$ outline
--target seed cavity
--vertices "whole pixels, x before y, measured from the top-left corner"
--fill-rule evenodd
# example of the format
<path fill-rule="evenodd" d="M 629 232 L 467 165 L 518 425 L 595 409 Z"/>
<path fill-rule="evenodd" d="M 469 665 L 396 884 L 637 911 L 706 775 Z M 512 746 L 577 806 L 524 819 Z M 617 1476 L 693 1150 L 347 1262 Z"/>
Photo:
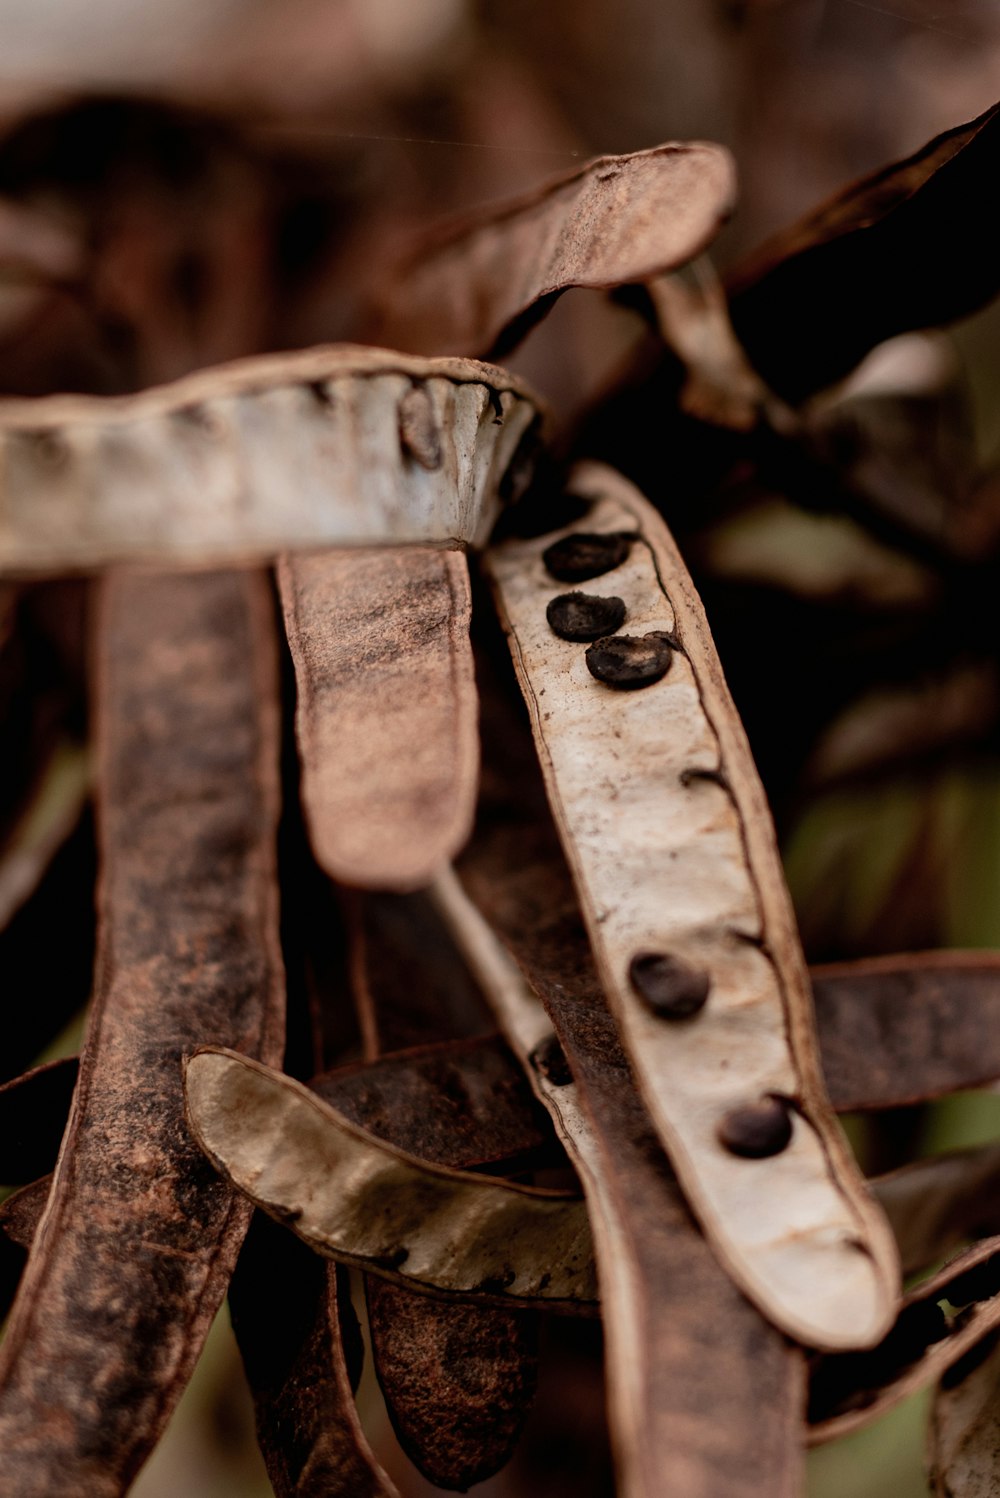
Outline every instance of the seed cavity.
<path fill-rule="evenodd" d="M 792 1122 L 788 1104 L 780 1097 L 766 1096 L 756 1102 L 735 1108 L 724 1117 L 718 1129 L 718 1136 L 723 1146 L 733 1154 L 745 1158 L 764 1158 L 780 1154 L 789 1144 L 792 1134 Z"/>
<path fill-rule="evenodd" d="M 621 690 L 634 690 L 654 684 L 665 676 L 671 665 L 673 652 L 670 643 L 662 633 L 653 632 L 643 636 L 616 635 L 599 639 L 587 649 L 585 656 L 587 667 L 594 678 L 606 685 Z"/>
<path fill-rule="evenodd" d="M 632 987 L 653 1013 L 663 1018 L 675 1020 L 688 1018 L 700 1011 L 706 1003 L 711 987 L 711 979 L 706 971 L 700 970 L 669 954 L 653 952 L 635 954 L 630 963 L 629 977 Z"/>
<path fill-rule="evenodd" d="M 574 1078 L 562 1046 L 555 1034 L 549 1036 L 537 1045 L 531 1054 L 530 1060 L 536 1071 L 553 1085 L 559 1087 L 566 1086 L 573 1082 Z"/>
<path fill-rule="evenodd" d="M 560 595 L 550 601 L 546 610 L 547 621 L 555 634 L 561 638 L 576 642 L 590 642 L 611 635 L 621 627 L 626 617 L 626 607 L 623 600 L 616 596 L 604 597 L 577 592 Z"/>
<path fill-rule="evenodd" d="M 621 565 L 629 556 L 633 537 L 626 533 L 599 534 L 583 532 L 577 532 L 553 542 L 543 553 L 542 559 L 547 570 L 556 580 L 571 583 L 582 582 L 604 574 Z"/>

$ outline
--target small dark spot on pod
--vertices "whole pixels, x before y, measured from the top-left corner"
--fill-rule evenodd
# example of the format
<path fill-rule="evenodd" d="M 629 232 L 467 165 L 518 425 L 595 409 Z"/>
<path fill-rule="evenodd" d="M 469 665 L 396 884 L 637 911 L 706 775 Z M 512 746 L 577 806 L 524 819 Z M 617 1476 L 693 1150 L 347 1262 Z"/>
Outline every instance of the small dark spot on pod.
<path fill-rule="evenodd" d="M 629 976 L 632 987 L 654 1013 L 667 1019 L 683 1019 L 693 1015 L 702 1009 L 709 995 L 711 981 L 708 973 L 693 967 L 681 960 L 668 954 L 648 952 L 638 954 L 632 958 L 629 968 Z"/>
<path fill-rule="evenodd" d="M 546 610 L 547 621 L 555 634 L 564 639 L 577 642 L 590 642 L 612 634 L 622 626 L 626 616 L 626 608 L 623 600 L 615 596 L 603 597 L 576 592 L 560 595 L 550 601 Z"/>
<path fill-rule="evenodd" d="M 661 633 L 653 632 L 643 636 L 616 635 L 599 639 L 586 650 L 585 657 L 587 666 L 592 676 L 603 684 L 621 690 L 632 690 L 654 684 L 665 676 L 671 665 L 673 649 Z"/>
<path fill-rule="evenodd" d="M 781 1153 L 789 1144 L 792 1133 L 792 1122 L 787 1103 L 778 1097 L 766 1096 L 756 1102 L 736 1108 L 726 1115 L 719 1126 L 718 1137 L 725 1148 L 735 1155 L 746 1158 L 764 1158 Z"/>
<path fill-rule="evenodd" d="M 601 534 L 577 532 L 553 542 L 543 553 L 542 559 L 550 575 L 560 581 L 572 583 L 581 582 L 609 572 L 623 563 L 628 558 L 633 537 L 622 533 Z"/>
<path fill-rule="evenodd" d="M 551 1035 L 541 1042 L 531 1054 L 531 1061 L 536 1070 L 555 1086 L 564 1086 L 573 1082 L 573 1075 L 561 1044 L 555 1035 Z"/>

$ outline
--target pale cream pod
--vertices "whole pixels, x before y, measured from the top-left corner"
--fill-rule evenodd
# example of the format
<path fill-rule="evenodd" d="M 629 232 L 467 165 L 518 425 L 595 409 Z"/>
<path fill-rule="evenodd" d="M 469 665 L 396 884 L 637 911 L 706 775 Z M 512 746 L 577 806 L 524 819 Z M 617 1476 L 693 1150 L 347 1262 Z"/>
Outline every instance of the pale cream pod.
<path fill-rule="evenodd" d="M 898 1255 L 888 1227 L 851 1158 L 819 1078 L 808 979 L 767 806 L 696 592 L 662 519 L 631 485 L 607 468 L 592 463 L 575 470 L 569 488 L 593 504 L 585 520 L 539 539 L 503 541 L 486 554 L 565 852 L 571 867 L 599 971 L 647 1106 L 700 1223 L 740 1285 L 774 1322 L 806 1345 L 832 1349 L 871 1346 L 892 1323 L 899 1283 Z M 612 609 L 611 599 L 624 605 L 624 622 L 585 650 L 580 626 Z"/>

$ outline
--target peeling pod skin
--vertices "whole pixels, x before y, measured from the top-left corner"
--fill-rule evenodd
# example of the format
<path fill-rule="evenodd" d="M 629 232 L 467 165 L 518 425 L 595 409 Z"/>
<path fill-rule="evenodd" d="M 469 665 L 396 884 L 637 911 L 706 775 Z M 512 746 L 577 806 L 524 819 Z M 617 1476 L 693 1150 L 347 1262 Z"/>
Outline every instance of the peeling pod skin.
<path fill-rule="evenodd" d="M 571 474 L 572 492 L 595 499 L 586 524 L 592 533 L 639 534 L 627 560 L 614 573 L 615 592 L 625 600 L 633 630 L 661 634 L 674 643 L 670 673 L 641 692 L 613 692 L 591 678 L 581 647 L 554 638 L 545 618 L 554 587 L 541 554 L 560 538 L 503 541 L 485 555 L 531 720 L 540 762 L 602 979 L 648 1108 L 695 1213 L 738 1283 L 781 1328 L 807 1345 L 834 1350 L 873 1345 L 891 1323 L 899 1281 L 898 1259 L 890 1231 L 852 1162 L 820 1081 L 806 971 L 765 800 L 693 586 L 663 522 L 630 484 L 604 466 L 588 463 Z M 709 976 L 712 999 L 682 1025 L 656 1015 L 635 991 L 629 971 L 637 954 L 665 952 Z M 720 1144 L 719 1125 L 732 1111 L 766 1095 L 799 1099 L 787 1147 L 769 1158 L 740 1159 Z"/>
<path fill-rule="evenodd" d="M 467 561 L 460 552 L 414 547 L 330 551 L 282 558 L 278 574 L 287 634 L 297 680 L 296 731 L 302 766 L 301 794 L 312 844 L 320 865 L 339 882 L 358 887 L 406 891 L 424 887 L 464 843 L 472 826 L 478 780 L 477 704 L 469 630 L 471 599 Z"/>
<path fill-rule="evenodd" d="M 273 557 L 286 550 L 340 545 L 485 543 L 499 513 L 501 482 L 524 453 L 521 442 L 538 420 L 538 402 L 524 384 L 499 368 L 462 359 L 429 360 L 378 349 L 339 345 L 239 361 L 127 397 L 60 396 L 0 401 L 0 573 L 28 574 L 91 569 L 131 561 L 193 566 Z"/>
<path fill-rule="evenodd" d="M 596 1282 L 586 1208 L 580 1198 L 516 1185 L 423 1162 L 359 1129 L 294 1080 L 230 1051 L 205 1049 L 196 1053 L 185 1066 L 188 1121 L 208 1159 L 244 1194 L 322 1254 L 428 1293 L 489 1297 L 504 1302 L 587 1312 L 595 1308 Z"/>

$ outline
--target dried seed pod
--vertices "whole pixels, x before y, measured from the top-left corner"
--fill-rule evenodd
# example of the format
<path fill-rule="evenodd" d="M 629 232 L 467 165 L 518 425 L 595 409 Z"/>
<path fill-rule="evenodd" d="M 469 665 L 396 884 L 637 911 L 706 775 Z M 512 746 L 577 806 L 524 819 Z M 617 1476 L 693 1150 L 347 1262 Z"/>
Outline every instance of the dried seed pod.
<path fill-rule="evenodd" d="M 615 590 L 626 600 L 633 628 L 671 641 L 671 671 L 639 693 L 608 692 L 591 678 L 582 650 L 554 638 L 544 616 L 551 591 L 538 540 L 503 540 L 485 558 L 531 717 L 540 761 L 602 980 L 647 1105 L 696 1214 L 739 1283 L 777 1324 L 809 1345 L 836 1348 L 876 1343 L 891 1320 L 899 1269 L 890 1232 L 856 1170 L 824 1094 L 817 1061 L 807 978 L 767 806 L 693 586 L 661 519 L 630 485 L 606 468 L 591 464 L 572 475 L 572 490 L 595 498 L 587 524 L 595 533 L 638 533 L 630 558 L 615 573 Z M 629 973 L 636 956 L 662 951 L 710 975 L 712 1001 L 682 1026 L 658 1016 L 635 993 Z M 762 1159 L 739 1158 L 721 1145 L 717 1130 L 724 1117 L 766 1095 L 795 1100 L 788 1148 Z"/>
<path fill-rule="evenodd" d="M 672 1488 L 713 1498 L 753 1498 L 764 1492 L 791 1498 L 802 1490 L 800 1424 L 804 1395 L 804 1360 L 738 1291 L 693 1223 L 631 1080 L 579 923 L 567 871 L 530 793 L 531 769 L 504 753 L 501 774 L 512 795 L 490 802 L 482 829 L 461 861 L 462 886 L 450 875 L 438 881 L 437 894 L 494 1004 L 495 1012 L 566 1145 L 588 1195 L 602 1298 L 609 1419 L 622 1498 L 654 1498 Z M 553 1023 L 574 1069 L 572 1078 L 533 1067 L 532 1060 L 551 1046 Z M 515 954 L 531 989 L 491 928 Z"/>
<path fill-rule="evenodd" d="M 387 291 L 380 290 L 377 320 L 380 341 L 425 352 L 501 352 L 514 346 L 547 311 L 557 296 L 570 287 L 605 289 L 643 281 L 687 263 L 710 243 L 731 212 L 736 190 L 732 158 L 723 147 L 703 142 L 666 144 L 634 154 L 599 158 L 516 199 L 486 205 L 477 212 L 444 225 L 403 258 Z"/>
<path fill-rule="evenodd" d="M 937 136 L 909 157 L 881 169 L 847 188 L 769 240 L 733 271 L 728 280 L 734 327 L 758 371 L 782 395 L 798 400 L 848 373 L 879 342 L 904 331 L 957 320 L 997 295 L 998 277 L 986 183 L 993 179 L 1000 150 L 1000 106 L 995 105 L 976 119 Z"/>
<path fill-rule="evenodd" d="M 254 1401 L 258 1440 L 277 1498 L 399 1498 L 395 1487 L 380 1467 L 366 1440 L 355 1406 L 341 1333 L 341 1312 L 333 1269 L 259 1212 L 254 1217 L 230 1287 L 229 1301 L 234 1327 Z"/>
<path fill-rule="evenodd" d="M 1000 1233 L 1000 1145 L 985 1146 L 952 1152 L 916 1161 L 872 1180 L 871 1185 L 888 1218 L 899 1247 L 904 1277 L 931 1267 L 966 1242 Z"/>
<path fill-rule="evenodd" d="M 571 1155 L 588 1196 L 602 1297 L 608 1415 L 621 1498 L 655 1498 L 674 1489 L 704 1498 L 795 1498 L 802 1486 L 801 1420 L 805 1394 L 805 1359 L 741 1294 L 695 1225 L 635 1087 L 593 964 L 566 865 L 547 808 L 537 758 L 512 696 L 505 695 L 482 661 L 484 785 L 476 831 L 458 866 L 459 882 L 445 875 L 436 886 L 437 897 L 485 988 L 497 1017 Z M 573 1073 L 548 1075 L 532 1062 L 551 1051 L 553 1026 Z"/>
<path fill-rule="evenodd" d="M 459 552 L 418 548 L 338 550 L 281 559 L 279 578 L 286 628 L 297 680 L 296 729 L 302 764 L 301 792 L 311 839 L 319 864 L 333 877 L 346 885 L 406 890 L 424 887 L 465 841 L 472 825 L 478 776 L 477 704 L 469 633 L 471 602 L 467 562 Z"/>
<path fill-rule="evenodd" d="M 413 1464 L 436 1486 L 463 1489 L 500 1471 L 513 1452 L 534 1397 L 537 1378 L 537 1314 L 526 1309 L 433 1302 L 409 1289 L 366 1276 L 365 1285 L 373 1361 L 394 1430 Z M 479 1039 L 449 1039 L 334 1073 L 312 1085 L 351 1120 L 423 1159 L 460 1169 L 504 1162 L 509 1175 L 544 1150 L 545 1139 L 532 1095 L 503 1042 L 493 1034 Z M 377 1053 L 385 1035 L 411 1044 L 415 1033 L 444 1037 L 477 1031 L 490 1023 L 482 998 L 429 900 L 417 897 L 357 897 L 352 932 L 352 983 L 369 1051 Z"/>
<path fill-rule="evenodd" d="M 976 1244 L 907 1294 L 894 1324 L 884 1339 L 869 1351 L 828 1355 L 817 1360 L 811 1373 L 808 1439 L 812 1445 L 831 1440 L 866 1426 L 909 1395 L 933 1383 L 1000 1327 L 1000 1238 L 993 1237 Z M 954 1309 L 946 1313 L 942 1301 Z"/>
<path fill-rule="evenodd" d="M 207 1155 L 221 1172 L 257 1205 L 288 1226 L 319 1253 L 425 1292 L 461 1295 L 568 1310 L 591 1310 L 597 1295 L 586 1210 L 580 1198 L 521 1186 L 425 1163 L 359 1129 L 296 1081 L 229 1050 L 199 1050 L 185 1065 L 189 1125 Z"/>
<path fill-rule="evenodd" d="M 85 1492 L 95 1498 L 118 1498 L 156 1442 L 190 1374 L 228 1281 L 249 1217 L 247 1208 L 208 1168 L 184 1124 L 181 1055 L 204 1037 L 226 1039 L 276 1060 L 283 1045 L 284 986 L 278 934 L 276 852 L 279 740 L 277 665 L 272 602 L 266 578 L 254 573 L 116 574 L 104 587 L 98 649 L 99 812 L 103 864 L 99 894 L 100 944 L 93 1007 L 71 1115 L 47 1205 L 0 1353 L 0 1423 L 7 1488 L 18 1493 Z"/>
<path fill-rule="evenodd" d="M 424 360 L 377 349 L 335 346 L 244 360 L 129 397 L 62 396 L 0 402 L 0 571 L 35 573 L 99 567 L 132 560 L 188 564 L 269 557 L 286 550 L 347 544 L 484 542 L 498 516 L 502 483 L 514 463 L 523 466 L 525 437 L 538 420 L 538 403 L 521 382 L 497 368 L 465 360 Z M 425 447 L 414 453 L 411 391 L 423 390 L 438 426 L 441 462 L 430 468 Z"/>
<path fill-rule="evenodd" d="M 814 967 L 811 972 L 817 1028 L 827 1086 L 835 1107 L 842 1112 L 886 1109 L 936 1098 L 958 1090 L 981 1087 L 1000 1078 L 1000 955 L 988 952 L 947 950 L 888 956 Z"/>

